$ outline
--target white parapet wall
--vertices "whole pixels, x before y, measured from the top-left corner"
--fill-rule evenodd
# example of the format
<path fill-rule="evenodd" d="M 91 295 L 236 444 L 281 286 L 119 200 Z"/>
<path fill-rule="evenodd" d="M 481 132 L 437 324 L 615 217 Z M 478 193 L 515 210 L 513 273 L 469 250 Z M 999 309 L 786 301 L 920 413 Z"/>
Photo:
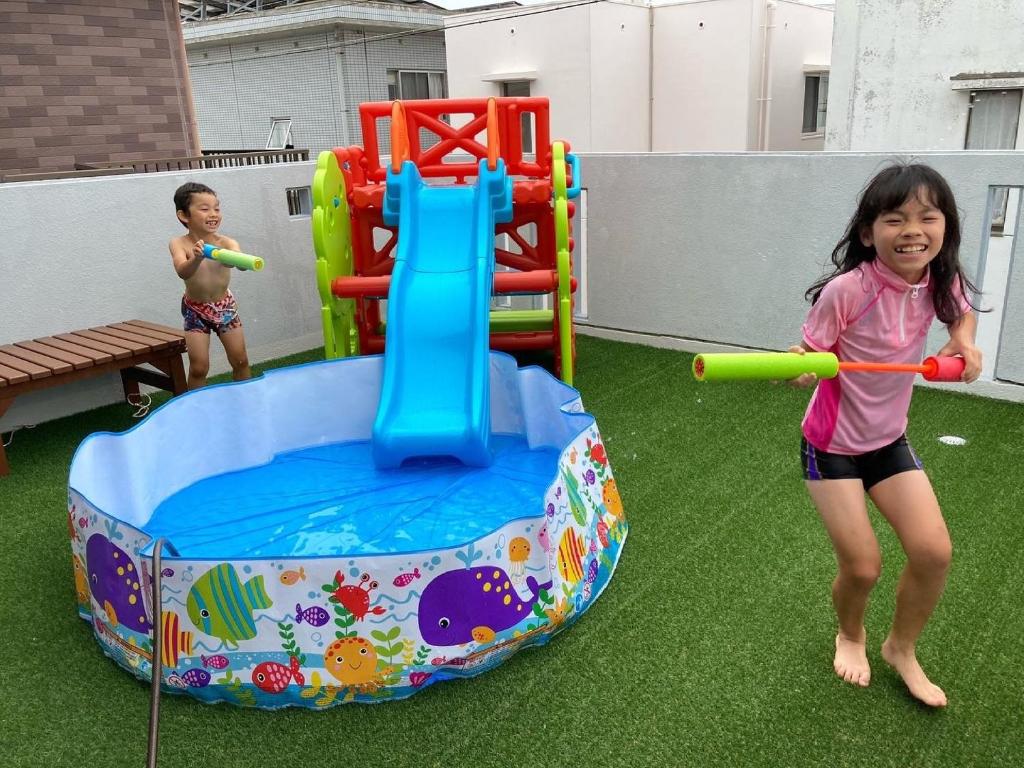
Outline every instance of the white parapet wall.
<path fill-rule="evenodd" d="M 581 156 L 587 201 L 584 262 L 587 315 L 581 331 L 688 349 L 723 348 L 786 349 L 797 337 L 807 306 L 802 293 L 821 273 L 866 181 L 892 158 L 889 154 L 809 153 L 669 154 L 588 154 Z M 174 216 L 172 194 L 187 179 L 205 182 L 219 193 L 224 215 L 223 231 L 239 240 L 243 250 L 266 259 L 265 271 L 232 276 L 252 361 L 261 361 L 318 347 L 322 342 L 309 216 L 289 216 L 286 189 L 311 185 L 314 162 L 291 164 L 0 185 L 0 345 L 133 318 L 179 326 L 182 283 L 172 269 L 167 240 L 183 231 Z M 948 177 L 963 215 L 962 259 L 970 276 L 981 284 L 983 305 L 1002 308 L 984 317 L 991 366 L 986 383 L 971 392 L 1024 400 L 1024 252 L 1017 240 L 990 249 L 986 222 L 990 186 L 1024 186 L 1024 152 L 932 152 L 917 155 Z M 111 376 L 45 390 L 19 398 L 0 422 L 0 430 L 38 423 L 119 399 L 120 379 Z M 214 340 L 213 372 L 229 369 L 218 343 Z M 939 347 L 943 330 L 937 326 L 929 342 L 929 352 Z M 997 269 L 990 263 L 998 253 L 1004 262 Z"/>
<path fill-rule="evenodd" d="M 1014 247 L 997 249 L 1010 263 L 997 270 L 988 263 L 991 239 L 987 219 L 991 186 L 1024 186 L 1024 152 L 960 152 L 906 154 L 879 153 L 591 154 L 581 156 L 587 199 L 586 265 L 587 323 L 594 333 L 694 350 L 713 344 L 737 348 L 783 350 L 797 341 L 807 308 L 803 291 L 822 274 L 868 180 L 894 159 L 915 159 L 937 168 L 951 183 L 962 215 L 963 236 L 961 258 L 969 277 L 982 288 L 982 307 L 1001 306 L 1003 311 L 983 315 L 990 357 L 996 357 L 988 385 L 973 388 L 978 393 L 1021 400 L 1024 393 L 1024 250 L 1015 237 Z M 937 323 L 927 346 L 931 353 L 939 348 L 944 331 Z"/>
<path fill-rule="evenodd" d="M 0 184 L 0 345 L 136 318 L 181 327 L 180 301 L 184 286 L 172 267 L 167 241 L 185 231 L 175 217 L 173 194 L 179 185 L 192 179 L 215 189 L 222 204 L 222 231 L 238 240 L 243 251 L 264 257 L 267 266 L 261 273 L 233 273 L 231 287 L 237 297 L 251 361 L 260 361 L 316 347 L 322 340 L 309 215 L 290 217 L 285 189 L 311 185 L 314 162 L 64 180 Z M 0 430 L 38 423 L 117 400 L 120 395 L 120 378 L 112 374 L 20 396 L 0 422 Z M 230 370 L 217 339 L 211 343 L 213 373 Z"/>

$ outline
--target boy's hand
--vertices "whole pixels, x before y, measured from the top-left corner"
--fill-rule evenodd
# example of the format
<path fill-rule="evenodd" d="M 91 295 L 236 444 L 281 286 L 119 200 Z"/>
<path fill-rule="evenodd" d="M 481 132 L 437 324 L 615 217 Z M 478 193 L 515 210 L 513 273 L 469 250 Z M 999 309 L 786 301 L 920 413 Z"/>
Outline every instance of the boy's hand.
<path fill-rule="evenodd" d="M 787 381 L 790 386 L 802 388 L 808 388 L 816 385 L 818 381 L 817 375 L 813 373 L 806 373 Z M 788 352 L 803 355 L 806 351 L 801 345 L 795 345 L 788 348 Z"/>
<path fill-rule="evenodd" d="M 204 241 L 200 239 L 194 245 L 192 250 L 192 254 L 193 258 L 203 258 L 204 256 L 203 250 L 205 245 Z"/>
<path fill-rule="evenodd" d="M 953 338 L 937 352 L 935 356 L 961 356 L 966 364 L 960 380 L 966 383 L 971 383 L 979 378 L 982 367 L 982 351 L 972 343 Z"/>

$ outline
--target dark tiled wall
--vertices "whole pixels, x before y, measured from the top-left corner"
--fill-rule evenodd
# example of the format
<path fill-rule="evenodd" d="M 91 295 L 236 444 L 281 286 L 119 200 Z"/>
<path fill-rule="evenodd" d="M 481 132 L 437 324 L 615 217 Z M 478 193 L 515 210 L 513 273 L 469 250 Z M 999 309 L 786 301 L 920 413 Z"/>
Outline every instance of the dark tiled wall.
<path fill-rule="evenodd" d="M 0 0 L 0 173 L 68 170 L 81 163 L 157 158 L 197 154 L 192 107 L 175 0 Z"/>

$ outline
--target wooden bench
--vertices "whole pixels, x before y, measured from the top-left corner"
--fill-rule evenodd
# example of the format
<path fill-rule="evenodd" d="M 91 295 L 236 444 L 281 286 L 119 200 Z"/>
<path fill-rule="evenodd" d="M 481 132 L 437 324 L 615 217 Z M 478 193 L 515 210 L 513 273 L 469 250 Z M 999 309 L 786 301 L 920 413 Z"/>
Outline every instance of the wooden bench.
<path fill-rule="evenodd" d="M 186 391 L 187 383 L 182 356 L 186 349 L 184 330 L 138 320 L 124 322 L 0 346 L 0 418 L 5 413 L 17 396 L 37 390 L 91 377 L 119 371 L 126 399 L 139 395 L 139 384 L 143 383 L 169 391 L 176 395 Z M 10 473 L 3 444 L 0 439 L 0 477 Z M 147 363 L 163 373 L 138 367 Z"/>

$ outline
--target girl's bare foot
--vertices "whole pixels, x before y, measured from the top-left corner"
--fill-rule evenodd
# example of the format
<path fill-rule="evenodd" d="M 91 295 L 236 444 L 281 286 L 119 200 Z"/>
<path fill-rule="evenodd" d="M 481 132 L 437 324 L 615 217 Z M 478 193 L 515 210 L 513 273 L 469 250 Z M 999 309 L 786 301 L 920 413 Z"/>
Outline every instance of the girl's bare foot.
<path fill-rule="evenodd" d="M 838 676 L 848 683 L 865 687 L 869 686 L 870 678 L 870 668 L 866 653 L 866 637 L 862 637 L 859 641 L 851 640 L 839 633 L 836 637 L 836 651 L 834 661 L 834 668 Z"/>
<path fill-rule="evenodd" d="M 903 650 L 888 637 L 883 644 L 881 650 L 884 660 L 895 669 L 907 686 L 912 696 L 929 706 L 936 707 L 943 707 L 947 705 L 947 699 L 943 690 L 929 680 L 918 662 L 913 647 L 908 651 Z"/>

